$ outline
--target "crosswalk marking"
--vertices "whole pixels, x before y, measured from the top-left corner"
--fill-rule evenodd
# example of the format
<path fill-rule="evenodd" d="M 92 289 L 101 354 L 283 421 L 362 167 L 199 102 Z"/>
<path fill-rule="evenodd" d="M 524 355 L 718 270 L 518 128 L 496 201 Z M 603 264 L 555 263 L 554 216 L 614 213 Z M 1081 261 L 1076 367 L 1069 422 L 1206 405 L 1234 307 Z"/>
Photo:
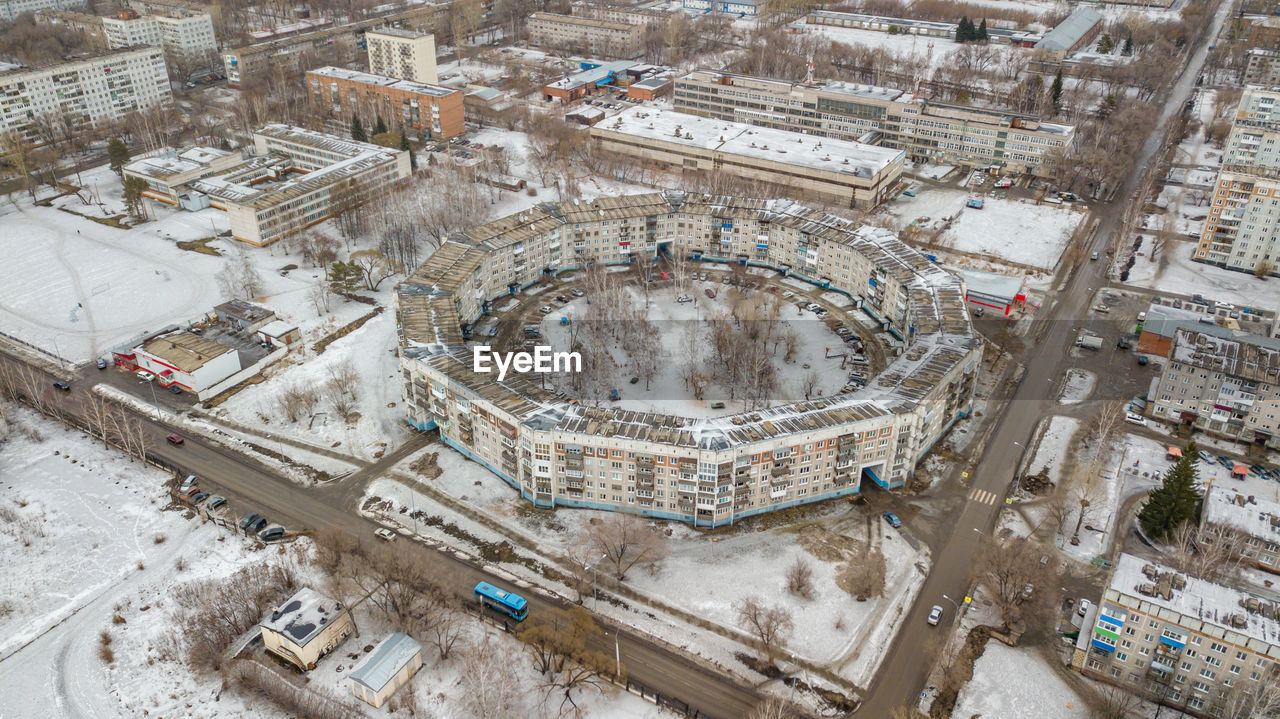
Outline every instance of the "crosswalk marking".
<path fill-rule="evenodd" d="M 971 490 L 968 496 L 970 500 L 989 505 L 994 505 L 998 498 L 995 493 L 985 490 L 975 488 Z"/>

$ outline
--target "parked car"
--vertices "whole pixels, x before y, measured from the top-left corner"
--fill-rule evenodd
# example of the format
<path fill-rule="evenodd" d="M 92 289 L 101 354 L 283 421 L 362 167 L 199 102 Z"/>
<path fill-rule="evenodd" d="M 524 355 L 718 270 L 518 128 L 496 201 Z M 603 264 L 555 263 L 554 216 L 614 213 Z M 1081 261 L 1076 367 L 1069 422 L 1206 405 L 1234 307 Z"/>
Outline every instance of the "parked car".
<path fill-rule="evenodd" d="M 714 290 L 710 288 L 705 288 L 704 292 L 707 297 L 713 299 L 717 296 Z"/>
<path fill-rule="evenodd" d="M 1218 463 L 1224 467 L 1230 469 L 1234 467 L 1234 461 L 1227 457 L 1223 455 L 1218 455 L 1217 458 Z"/>
<path fill-rule="evenodd" d="M 375 536 L 385 541 L 391 542 L 395 540 L 397 536 L 395 532 L 387 528 L 380 528 L 375 531 Z"/>
<path fill-rule="evenodd" d="M 1199 450 L 1198 453 L 1199 457 L 1202 461 L 1209 462 L 1213 462 L 1215 458 L 1211 454 L 1204 450 Z"/>
<path fill-rule="evenodd" d="M 791 291 L 786 291 L 781 295 L 785 299 L 790 299 L 790 298 L 795 296 L 795 293 Z"/>
<path fill-rule="evenodd" d="M 1137 362 L 1139 366 L 1145 366 L 1149 364 L 1149 358 L 1145 355 L 1139 355 Z"/>
<path fill-rule="evenodd" d="M 563 295 L 555 297 L 556 301 L 562 304 L 567 304 L 571 301 L 570 297 Z"/>
<path fill-rule="evenodd" d="M 1098 251 L 1093 251 L 1090 258 L 1093 262 L 1094 261 L 1098 260 L 1100 256 Z"/>
<path fill-rule="evenodd" d="M 930 610 L 927 621 L 932 626 L 938 625 L 943 615 L 943 608 L 938 605 L 934 605 Z"/>
<path fill-rule="evenodd" d="M 884 512 L 882 516 L 893 528 L 897 529 L 901 527 L 902 523 L 899 517 L 892 512 Z"/>
<path fill-rule="evenodd" d="M 250 525 L 262 519 L 261 515 L 257 513 L 249 513 L 240 519 L 237 526 L 242 530 L 246 530 Z"/>
<path fill-rule="evenodd" d="M 215 496 L 208 500 L 208 501 L 205 505 L 206 510 L 211 510 L 216 509 L 226 503 L 226 498 L 222 496 Z"/>
<path fill-rule="evenodd" d="M 1034 591 L 1034 587 L 1032 583 L 1028 583 L 1024 585 L 1024 586 L 1020 595 L 1022 600 L 1029 600 L 1032 596 Z"/>
<path fill-rule="evenodd" d="M 1146 420 L 1142 415 L 1131 412 L 1126 412 L 1125 421 L 1129 423 L 1142 426 L 1146 426 Z"/>
<path fill-rule="evenodd" d="M 204 491 L 200 491 L 195 494 L 191 496 L 191 501 L 193 505 L 198 505 L 206 500 L 210 497 L 210 493 Z"/>
<path fill-rule="evenodd" d="M 586 293 L 582 290 L 578 288 L 574 288 L 570 290 L 570 294 L 576 297 L 583 297 Z"/>
<path fill-rule="evenodd" d="M 169 444 L 177 445 L 180 446 L 184 444 L 184 438 L 176 433 L 171 433 L 166 436 L 166 439 Z"/>
<path fill-rule="evenodd" d="M 267 526 L 268 522 L 265 517 L 258 516 L 258 517 L 247 525 L 244 530 L 246 534 L 257 533 L 263 530 Z"/>
<path fill-rule="evenodd" d="M 70 384 L 67 382 L 59 380 L 53 382 L 53 386 L 54 388 L 64 392 L 69 392 L 71 388 Z"/>
<path fill-rule="evenodd" d="M 171 385 L 167 388 L 170 393 L 177 395 L 182 395 L 182 388 L 175 384 Z"/>
<path fill-rule="evenodd" d="M 108 367 L 108 363 L 105 359 L 99 358 L 96 362 L 98 370 L 103 370 Z"/>
<path fill-rule="evenodd" d="M 269 542 L 276 541 L 283 537 L 285 530 L 282 526 L 274 526 L 262 531 L 258 535 L 260 540 L 264 542 Z"/>
<path fill-rule="evenodd" d="M 539 308 L 539 312 L 545 315 L 550 314 L 554 309 L 550 306 L 543 306 Z"/>
<path fill-rule="evenodd" d="M 1090 600 L 1086 599 L 1081 599 L 1077 607 L 1077 614 L 1083 618 L 1093 606 Z"/>
<path fill-rule="evenodd" d="M 687 295 L 681 295 L 675 300 L 679 303 L 685 303 L 692 302 L 692 298 Z"/>
<path fill-rule="evenodd" d="M 139 379 L 146 382 L 150 382 L 153 376 L 148 372 L 144 370 L 137 370 L 135 374 Z"/>
<path fill-rule="evenodd" d="M 198 479 L 196 475 L 187 475 L 179 485 L 178 490 L 180 493 L 184 493 L 194 486 L 198 483 Z"/>

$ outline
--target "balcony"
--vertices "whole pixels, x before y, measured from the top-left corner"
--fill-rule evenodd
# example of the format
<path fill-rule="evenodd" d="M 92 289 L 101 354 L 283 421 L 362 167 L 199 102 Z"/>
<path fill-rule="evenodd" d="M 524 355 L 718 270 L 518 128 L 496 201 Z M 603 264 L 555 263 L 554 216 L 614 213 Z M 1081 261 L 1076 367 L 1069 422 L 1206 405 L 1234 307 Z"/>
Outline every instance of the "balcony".
<path fill-rule="evenodd" d="M 566 468 L 564 471 L 564 475 L 571 478 L 580 479 L 583 477 L 583 469 L 570 469 Z"/>

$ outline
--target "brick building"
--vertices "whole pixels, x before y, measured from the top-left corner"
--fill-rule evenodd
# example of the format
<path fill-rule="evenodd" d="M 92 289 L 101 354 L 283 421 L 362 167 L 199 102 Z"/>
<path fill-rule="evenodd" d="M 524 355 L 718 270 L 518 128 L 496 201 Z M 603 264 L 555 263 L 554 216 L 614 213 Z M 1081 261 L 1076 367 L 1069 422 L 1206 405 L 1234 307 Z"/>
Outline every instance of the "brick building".
<path fill-rule="evenodd" d="M 431 139 L 446 139 L 464 133 L 464 94 L 461 90 L 334 67 L 323 67 L 307 72 L 307 88 L 316 107 L 325 107 L 331 117 L 348 118 L 354 113 L 369 118 L 380 116 L 391 129 L 403 128 L 409 133 L 415 132 Z"/>

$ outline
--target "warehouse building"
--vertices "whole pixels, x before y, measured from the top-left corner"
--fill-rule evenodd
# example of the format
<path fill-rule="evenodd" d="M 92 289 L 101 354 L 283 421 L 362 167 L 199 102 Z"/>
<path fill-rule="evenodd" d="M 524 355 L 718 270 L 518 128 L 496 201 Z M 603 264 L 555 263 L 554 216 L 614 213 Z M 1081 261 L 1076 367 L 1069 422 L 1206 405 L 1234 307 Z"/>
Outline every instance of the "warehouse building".
<path fill-rule="evenodd" d="M 1103 16 L 1096 10 L 1088 7 L 1079 7 L 1061 23 L 1043 37 L 1034 47 L 1045 52 L 1056 60 L 1062 60 L 1068 54 L 1086 46 L 1102 31 Z"/>

